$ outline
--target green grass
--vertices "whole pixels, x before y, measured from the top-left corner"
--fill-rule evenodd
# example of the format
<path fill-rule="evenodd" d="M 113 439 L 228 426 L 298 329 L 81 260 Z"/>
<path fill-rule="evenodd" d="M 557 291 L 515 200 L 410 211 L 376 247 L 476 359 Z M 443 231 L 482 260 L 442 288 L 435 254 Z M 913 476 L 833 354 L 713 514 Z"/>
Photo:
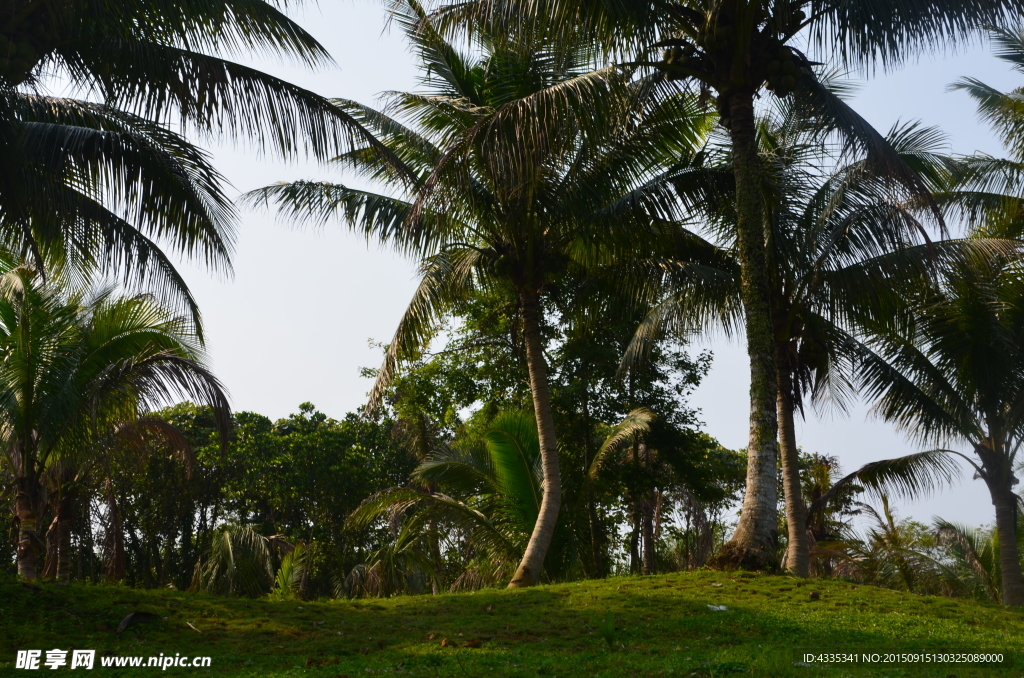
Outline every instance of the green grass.
<path fill-rule="evenodd" d="M 640 578 L 620 578 L 517 590 L 373 600 L 305 602 L 235 599 L 165 590 L 140 590 L 116 587 L 0 584 L 0 676 L 40 675 L 14 669 L 16 649 L 97 649 L 98 655 L 147 656 L 183 654 L 213 657 L 211 668 L 119 669 L 97 669 L 80 675 L 301 676 L 331 678 L 374 674 L 496 678 L 502 676 L 750 676 L 778 678 L 830 676 L 1023 677 L 1024 668 L 1024 613 L 984 604 L 915 595 L 849 584 L 740 573 L 699 572 Z M 803 652 L 917 652 L 921 651 L 1002 652 L 1007 659 L 999 666 L 915 664 L 799 666 Z M 159 618 L 115 634 L 119 622 L 132 611 L 154 612 Z M 481 640 L 480 648 L 464 647 L 471 640 Z M 726 605 L 726 611 L 711 611 L 709 605 Z"/>

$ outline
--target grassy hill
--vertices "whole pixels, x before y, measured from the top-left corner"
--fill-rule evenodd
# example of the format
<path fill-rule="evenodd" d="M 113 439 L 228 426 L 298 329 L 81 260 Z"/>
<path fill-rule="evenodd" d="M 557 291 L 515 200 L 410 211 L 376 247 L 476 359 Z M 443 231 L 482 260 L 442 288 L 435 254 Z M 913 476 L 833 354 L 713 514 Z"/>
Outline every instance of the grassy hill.
<path fill-rule="evenodd" d="M 30 676 L 38 673 L 14 669 L 17 649 L 62 649 L 97 649 L 97 668 L 81 675 L 274 676 L 351 677 L 375 674 L 462 677 L 532 676 L 752 676 L 773 678 L 831 676 L 1023 677 L 1024 673 L 1024 613 L 976 603 L 921 596 L 849 584 L 740 573 L 699 572 L 640 578 L 620 578 L 517 590 L 373 600 L 309 602 L 233 599 L 167 590 L 138 590 L 119 587 L 0 584 L 0 676 Z M 802 666 L 804 653 L 856 653 L 922 652 L 1003 652 L 1003 664 L 848 663 Z M 210 668 L 106 669 L 99 666 L 101 657 L 158 656 L 211 656 Z M 118 625 L 127 614 L 138 611 L 156 616 L 117 633 Z M 616 630 L 604 635 L 600 629 L 610 612 Z"/>

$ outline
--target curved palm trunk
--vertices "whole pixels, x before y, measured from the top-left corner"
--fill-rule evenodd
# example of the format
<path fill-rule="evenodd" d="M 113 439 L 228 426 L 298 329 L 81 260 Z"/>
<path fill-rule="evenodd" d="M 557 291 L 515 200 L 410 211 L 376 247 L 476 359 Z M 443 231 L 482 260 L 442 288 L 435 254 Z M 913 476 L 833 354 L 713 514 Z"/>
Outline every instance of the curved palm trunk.
<path fill-rule="evenodd" d="M 800 577 L 809 577 L 809 547 L 806 524 L 806 508 L 803 501 L 799 470 L 799 457 L 795 435 L 794 412 L 790 374 L 781 368 L 778 373 L 779 387 L 777 401 L 779 436 L 779 454 L 782 466 L 788 536 L 787 559 L 787 569 L 793 574 Z M 779 365 L 783 365 L 783 358 L 780 354 L 776 359 Z"/>
<path fill-rule="evenodd" d="M 543 475 L 543 495 L 537 519 L 522 559 L 515 574 L 509 584 L 509 588 L 532 586 L 539 582 L 546 555 L 553 537 L 561 502 L 559 463 L 547 372 L 540 332 L 540 304 L 537 292 L 530 290 L 521 292 L 520 300 L 526 356 L 535 415 L 537 423 Z"/>
<path fill-rule="evenodd" d="M 747 345 L 751 375 L 747 478 L 742 513 L 733 537 L 723 548 L 715 562 L 719 567 L 739 567 L 747 569 L 766 569 L 774 561 L 777 544 L 777 455 L 776 448 L 777 426 L 777 382 L 774 339 L 771 319 L 766 259 L 765 234 L 752 91 L 734 91 L 729 99 L 734 172 L 736 184 L 738 254 L 741 271 L 741 296 L 744 307 Z"/>
<path fill-rule="evenodd" d="M 1024 606 L 1024 579 L 1017 544 L 1017 499 L 1011 489 L 992 492 L 996 515 L 996 527 L 999 540 L 1002 601 L 1005 605 Z"/>

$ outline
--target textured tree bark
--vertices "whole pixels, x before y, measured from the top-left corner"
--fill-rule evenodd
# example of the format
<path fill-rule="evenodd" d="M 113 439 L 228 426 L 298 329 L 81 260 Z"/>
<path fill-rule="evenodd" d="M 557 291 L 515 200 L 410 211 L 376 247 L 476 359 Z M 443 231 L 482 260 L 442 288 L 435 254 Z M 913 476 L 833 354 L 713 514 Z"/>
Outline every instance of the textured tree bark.
<path fill-rule="evenodd" d="M 1024 606 L 1024 579 L 1017 544 L 1017 500 L 1012 490 L 1002 490 L 993 493 L 993 501 L 996 513 L 996 526 L 999 540 L 1000 552 L 1001 584 L 1002 600 L 1005 605 L 1016 606 Z"/>
<path fill-rule="evenodd" d="M 806 524 L 806 508 L 803 501 L 799 470 L 799 457 L 795 435 L 794 414 L 791 379 L 789 372 L 782 367 L 785 363 L 782 355 L 777 355 L 779 388 L 777 402 L 780 454 L 783 476 L 788 536 L 786 567 L 793 574 L 800 577 L 808 577 L 810 568 L 809 547 Z M 780 352 L 785 349 L 780 347 Z"/>
<path fill-rule="evenodd" d="M 774 562 L 777 545 L 777 375 L 766 260 L 765 233 L 752 91 L 736 90 L 729 97 L 730 121 L 736 194 L 738 250 L 741 273 L 741 296 L 744 308 L 747 345 L 751 378 L 747 479 L 742 512 L 735 533 L 714 561 L 714 565 L 727 568 L 766 569 Z"/>
<path fill-rule="evenodd" d="M 523 334 L 534 410 L 537 423 L 543 475 L 543 494 L 537 520 L 522 559 L 515 574 L 509 584 L 509 588 L 532 586 L 539 582 L 547 552 L 554 534 L 561 502 L 560 471 L 554 423 L 550 399 L 550 390 L 540 331 L 540 305 L 537 291 L 527 290 L 520 293 Z"/>

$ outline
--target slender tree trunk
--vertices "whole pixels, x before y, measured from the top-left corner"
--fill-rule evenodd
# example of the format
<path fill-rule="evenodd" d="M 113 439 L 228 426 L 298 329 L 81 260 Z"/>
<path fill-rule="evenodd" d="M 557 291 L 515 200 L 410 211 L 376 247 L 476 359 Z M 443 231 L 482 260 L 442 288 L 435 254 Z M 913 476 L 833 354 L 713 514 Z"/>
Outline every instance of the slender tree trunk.
<path fill-rule="evenodd" d="M 999 539 L 1002 601 L 1005 605 L 1024 606 L 1024 579 L 1017 544 L 1017 500 L 1011 489 L 993 492 L 993 502 L 996 513 L 996 527 Z"/>
<path fill-rule="evenodd" d="M 55 516 L 46 532 L 45 539 L 45 544 L 46 548 L 43 568 L 39 575 L 40 579 L 52 579 L 56 578 L 57 572 L 57 565 L 59 546 L 59 522 L 57 516 Z"/>
<path fill-rule="evenodd" d="M 800 577 L 808 577 L 810 567 L 809 546 L 806 523 L 806 508 L 803 501 L 799 469 L 799 457 L 796 440 L 790 373 L 781 367 L 785 364 L 784 357 L 778 354 L 777 363 L 780 367 L 778 374 L 779 391 L 777 401 L 780 453 L 783 477 L 788 535 L 787 560 L 787 569 L 793 574 Z M 784 349 L 784 345 L 779 348 L 780 352 Z"/>
<path fill-rule="evenodd" d="M 630 536 L 630 573 L 635 574 L 641 571 L 640 551 L 641 515 L 640 502 L 634 502 L 633 506 L 632 525 L 632 530 Z"/>
<path fill-rule="evenodd" d="M 654 519 L 654 542 L 656 543 L 660 540 L 662 529 L 662 513 L 664 497 L 664 493 L 659 490 L 655 490 L 653 494 L 654 498 L 654 509 L 653 513 Z"/>
<path fill-rule="evenodd" d="M 650 575 L 655 573 L 654 527 L 653 526 L 653 501 L 650 493 L 647 493 L 641 504 L 642 509 L 641 514 L 642 518 L 643 562 L 643 574 Z"/>
<path fill-rule="evenodd" d="M 538 294 L 532 290 L 524 290 L 520 295 L 523 334 L 534 409 L 537 424 L 543 474 L 543 494 L 537 520 L 522 559 L 515 574 L 509 584 L 509 588 L 532 586 L 539 582 L 547 552 L 554 534 L 561 501 L 560 472 L 555 430 L 550 398 L 550 390 L 540 331 L 541 312 Z"/>
<path fill-rule="evenodd" d="M 777 546 L 777 456 L 776 449 L 777 427 L 777 379 L 766 260 L 765 233 L 752 91 L 736 90 L 729 97 L 730 119 L 736 192 L 738 252 L 741 271 L 741 295 L 745 316 L 747 347 L 751 375 L 747 478 L 742 513 L 733 537 L 723 548 L 716 560 L 717 566 L 765 569 L 773 563 Z"/>
<path fill-rule="evenodd" d="M 15 512 L 18 523 L 17 564 L 19 577 L 26 581 L 33 581 L 37 578 L 38 566 L 39 538 L 37 534 L 37 518 L 36 509 L 40 492 L 37 482 L 32 478 L 23 478 L 18 479 L 15 501 Z"/>
<path fill-rule="evenodd" d="M 106 563 L 105 573 L 107 581 L 119 581 L 125 578 L 127 566 L 124 543 L 123 527 L 111 478 L 107 477 L 106 481 L 107 503 L 108 507 L 106 533 L 104 541 L 104 547 Z"/>
<path fill-rule="evenodd" d="M 441 594 L 441 584 L 440 579 L 442 571 L 442 564 L 441 560 L 439 532 L 437 526 L 436 521 L 430 519 L 427 526 L 428 535 L 428 540 L 430 551 L 430 557 L 433 562 L 435 569 L 436 577 L 431 579 L 431 588 L 433 596 Z"/>
<path fill-rule="evenodd" d="M 643 562 L 643 574 L 648 575 L 653 574 L 655 569 L 654 548 L 654 538 L 653 511 L 654 507 L 653 496 L 654 490 L 645 490 L 642 495 L 642 499 L 640 503 L 641 515 Z M 637 452 L 637 456 L 644 468 L 644 476 L 649 476 L 650 472 L 651 452 L 646 443 L 640 443 Z"/>
<path fill-rule="evenodd" d="M 603 560 L 601 552 L 601 539 L 599 518 L 597 512 L 592 483 L 589 479 L 589 472 L 593 457 L 592 450 L 592 436 L 593 428 L 589 405 L 589 398 L 585 388 L 584 392 L 583 409 L 587 436 L 584 447 L 584 476 L 586 480 L 586 494 L 590 539 L 591 557 L 593 564 L 592 576 L 596 578 L 604 578 Z"/>

